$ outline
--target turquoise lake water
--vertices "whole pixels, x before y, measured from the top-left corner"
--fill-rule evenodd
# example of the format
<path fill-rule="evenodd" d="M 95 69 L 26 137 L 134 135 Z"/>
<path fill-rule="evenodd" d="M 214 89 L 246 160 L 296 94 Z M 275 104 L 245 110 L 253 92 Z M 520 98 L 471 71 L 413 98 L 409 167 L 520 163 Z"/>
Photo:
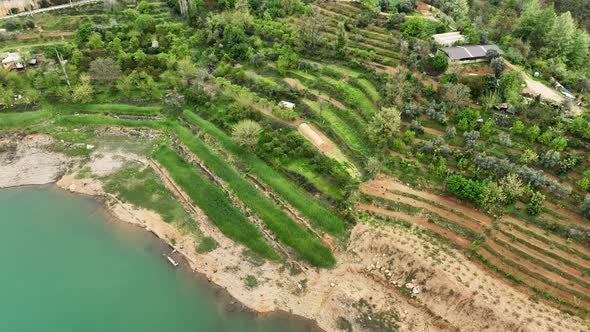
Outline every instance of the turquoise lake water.
<path fill-rule="evenodd" d="M 91 199 L 72 195 L 47 186 L 0 190 L 0 261 L 2 265 L 0 272 L 0 331 L 71 332 L 112 332 L 189 331 L 290 332 L 313 331 L 309 323 L 279 315 L 262 318 L 237 310 L 227 310 L 232 304 L 223 293 L 184 268 L 173 268 L 161 254 L 168 249 L 150 234 L 132 226 L 110 221 L 99 204 Z"/>

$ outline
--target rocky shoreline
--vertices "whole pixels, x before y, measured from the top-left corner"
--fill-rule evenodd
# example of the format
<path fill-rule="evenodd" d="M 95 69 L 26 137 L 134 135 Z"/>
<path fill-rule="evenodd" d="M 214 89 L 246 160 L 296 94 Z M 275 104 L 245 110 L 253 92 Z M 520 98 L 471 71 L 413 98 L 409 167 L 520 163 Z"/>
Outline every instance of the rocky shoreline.
<path fill-rule="evenodd" d="M 511 330 L 533 331 L 553 329 L 557 331 L 589 330 L 587 322 L 579 318 L 566 315 L 542 303 L 533 303 L 523 294 L 516 291 L 503 280 L 496 279 L 454 250 L 449 249 L 438 253 L 436 259 L 446 263 L 435 267 L 428 241 L 402 228 L 387 227 L 377 224 L 359 223 L 353 228 L 346 248 L 336 250 L 337 266 L 329 270 L 320 270 L 309 267 L 304 271 L 292 271 L 284 264 L 249 260 L 243 254 L 244 248 L 223 236 L 197 207 L 193 207 L 191 214 L 203 234 L 212 237 L 219 245 L 217 249 L 203 254 L 195 252 L 196 241 L 193 236 L 167 223 L 157 213 L 133 206 L 104 191 L 100 179 L 82 177 L 79 171 L 83 166 L 103 175 L 115 171 L 128 161 L 139 162 L 150 168 L 149 161 L 140 156 L 120 151 L 103 151 L 93 154 L 89 161 L 78 158 L 71 158 L 48 150 L 52 140 L 49 136 L 35 135 L 22 138 L 17 143 L 4 139 L 0 145 L 11 147 L 0 151 L 0 188 L 55 182 L 59 187 L 74 193 L 94 196 L 102 201 L 109 212 L 118 220 L 139 226 L 153 233 L 182 255 L 191 269 L 225 291 L 248 310 L 261 314 L 283 312 L 315 322 L 320 331 L 368 331 L 394 329 L 401 331 L 441 331 L 445 330 L 484 331 Z M 248 275 L 255 275 L 260 284 L 250 290 L 244 282 Z"/>

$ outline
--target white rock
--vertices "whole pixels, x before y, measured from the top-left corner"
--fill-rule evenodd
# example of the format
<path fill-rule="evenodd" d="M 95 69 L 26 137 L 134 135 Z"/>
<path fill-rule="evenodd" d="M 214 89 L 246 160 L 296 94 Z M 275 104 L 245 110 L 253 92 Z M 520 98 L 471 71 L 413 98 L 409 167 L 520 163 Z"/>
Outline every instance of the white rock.
<path fill-rule="evenodd" d="M 421 293 L 422 289 L 421 290 L 421 286 L 414 286 L 412 290 L 413 294 L 417 294 Z"/>

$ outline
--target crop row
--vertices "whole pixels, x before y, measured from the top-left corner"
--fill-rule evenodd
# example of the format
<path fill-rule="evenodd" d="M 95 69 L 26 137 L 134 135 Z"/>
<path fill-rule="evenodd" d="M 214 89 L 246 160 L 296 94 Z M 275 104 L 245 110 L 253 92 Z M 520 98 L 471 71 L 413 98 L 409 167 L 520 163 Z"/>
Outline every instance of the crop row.
<path fill-rule="evenodd" d="M 334 264 L 335 260 L 330 250 L 322 244 L 318 238 L 308 232 L 291 218 L 279 207 L 268 198 L 262 195 L 258 189 L 242 175 L 235 170 L 225 159 L 213 152 L 200 140 L 195 138 L 191 132 L 184 127 L 177 125 L 176 131 L 182 142 L 210 168 L 213 173 L 227 182 L 231 189 L 265 224 L 277 237 L 279 241 L 293 248 L 306 260 L 316 266 L 328 267 Z"/>
<path fill-rule="evenodd" d="M 243 163 L 248 168 L 250 173 L 254 175 L 261 181 L 265 183 L 315 225 L 334 235 L 343 235 L 346 229 L 346 225 L 339 216 L 304 192 L 251 152 L 245 150 L 232 140 L 228 135 L 208 121 L 189 111 L 184 111 L 182 115 L 187 122 L 213 137 L 219 142 L 224 149 L 233 155 Z"/>
<path fill-rule="evenodd" d="M 571 294 L 579 298 L 584 300 L 590 302 L 590 297 L 589 295 L 572 290 L 562 285 L 551 280 L 545 276 L 539 273 L 531 271 L 525 267 L 511 260 L 500 254 L 492 248 L 486 243 L 484 243 L 480 246 L 482 247 L 491 254 L 496 257 L 502 262 L 507 265 L 518 270 L 527 275 L 561 291 Z"/>
<path fill-rule="evenodd" d="M 282 258 L 265 240 L 262 235 L 254 225 L 249 222 L 239 209 L 233 206 L 231 199 L 220 188 L 209 181 L 193 167 L 184 160 L 178 153 L 168 146 L 161 146 L 158 150 L 154 152 L 153 156 L 170 174 L 174 180 L 187 194 L 191 199 L 195 205 L 199 206 L 224 235 L 233 240 L 243 244 L 263 257 L 274 260 L 278 260 Z"/>
<path fill-rule="evenodd" d="M 504 247 L 510 251 L 515 253 L 525 259 L 535 264 L 544 268 L 549 271 L 556 273 L 562 277 L 571 281 L 579 284 L 586 288 L 590 288 L 590 284 L 574 276 L 573 276 L 550 264 L 523 251 L 496 237 L 494 239 L 495 242 Z"/>

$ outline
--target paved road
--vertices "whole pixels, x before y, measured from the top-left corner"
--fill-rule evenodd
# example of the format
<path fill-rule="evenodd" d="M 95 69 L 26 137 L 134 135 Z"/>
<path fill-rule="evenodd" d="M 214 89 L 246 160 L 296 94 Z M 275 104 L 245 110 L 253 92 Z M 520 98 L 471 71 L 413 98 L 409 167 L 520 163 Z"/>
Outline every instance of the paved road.
<path fill-rule="evenodd" d="M 81 0 L 83 1 L 78 1 L 74 2 L 71 4 L 67 4 L 49 7 L 35 10 L 31 11 L 22 12 L 14 15 L 4 16 L 0 17 L 0 20 L 11 19 L 9 18 L 17 17 L 26 16 L 45 12 L 58 10 L 72 7 L 101 2 L 104 0 Z"/>

